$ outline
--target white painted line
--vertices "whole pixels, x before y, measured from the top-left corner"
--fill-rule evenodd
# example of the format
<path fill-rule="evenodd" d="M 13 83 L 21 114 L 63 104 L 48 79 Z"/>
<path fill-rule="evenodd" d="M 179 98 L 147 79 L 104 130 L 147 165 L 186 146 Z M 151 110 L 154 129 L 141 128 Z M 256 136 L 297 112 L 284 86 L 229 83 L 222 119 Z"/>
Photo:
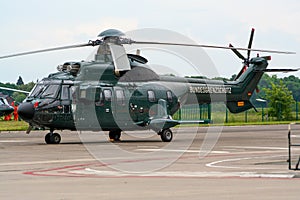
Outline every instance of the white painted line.
<path fill-rule="evenodd" d="M 144 145 L 146 146 L 136 146 L 139 148 L 161 148 L 158 146 L 148 146 Z"/>
<path fill-rule="evenodd" d="M 28 142 L 28 140 L 0 140 L 0 143 L 17 143 Z"/>
<path fill-rule="evenodd" d="M 176 149 L 178 150 L 172 149 L 138 149 L 135 151 L 143 151 L 156 152 L 160 151 L 161 152 L 172 152 L 187 153 L 201 153 L 199 152 L 203 153 L 203 151 L 197 150 L 192 150 Z M 227 154 L 231 152 L 225 151 L 212 151 L 208 153 L 223 154 Z"/>
<path fill-rule="evenodd" d="M 294 178 L 295 176 L 295 174 L 287 174 L 289 173 L 284 174 L 270 173 L 271 174 L 265 173 L 267 174 L 259 173 L 248 173 L 250 174 L 245 174 L 242 176 L 240 177 L 253 178 Z"/>
<path fill-rule="evenodd" d="M 245 149 L 258 149 L 273 150 L 286 150 L 289 148 L 285 147 L 269 147 L 253 146 L 225 146 L 223 147 L 230 148 Z"/>
<path fill-rule="evenodd" d="M 207 167 L 218 168 L 222 168 L 237 169 L 242 167 L 228 166 L 222 166 L 224 165 L 220 166 L 216 164 L 227 162 L 231 162 L 243 160 L 249 159 L 251 158 L 236 158 L 234 159 L 228 159 L 216 161 L 209 163 L 206 164 Z"/>
<path fill-rule="evenodd" d="M 69 171 L 69 173 L 85 175 L 110 176 L 108 177 L 122 177 L 126 176 L 131 177 L 129 176 L 140 177 L 183 177 L 187 178 L 192 177 L 199 178 L 212 177 L 216 178 L 225 177 L 232 177 L 253 178 L 292 178 L 296 176 L 294 174 L 282 173 L 266 173 L 244 172 L 221 172 L 215 171 L 211 172 L 179 171 L 165 171 L 146 173 L 128 173 L 120 171 L 109 171 L 97 170 L 89 168 L 87 168 L 83 170 L 77 170 Z"/>
<path fill-rule="evenodd" d="M 228 162 L 232 162 L 244 160 L 257 159 L 268 158 L 283 157 L 286 155 L 277 155 L 273 156 L 269 156 L 253 157 L 248 157 L 238 158 L 228 159 L 220 160 L 209 163 L 206 164 L 207 167 L 218 168 L 236 169 L 242 168 L 245 169 L 246 167 L 244 166 L 240 167 L 231 165 L 231 166 L 218 165 L 218 164 Z M 252 168 L 252 167 L 249 169 L 272 169 L 270 168 Z"/>
<path fill-rule="evenodd" d="M 19 165 L 28 165 L 43 164 L 47 164 L 60 163 L 77 162 L 95 161 L 97 160 L 93 159 L 73 159 L 71 160 L 54 160 L 40 161 L 24 162 L 20 162 L 4 163 L 0 163 L 0 166 L 4 166 Z"/>

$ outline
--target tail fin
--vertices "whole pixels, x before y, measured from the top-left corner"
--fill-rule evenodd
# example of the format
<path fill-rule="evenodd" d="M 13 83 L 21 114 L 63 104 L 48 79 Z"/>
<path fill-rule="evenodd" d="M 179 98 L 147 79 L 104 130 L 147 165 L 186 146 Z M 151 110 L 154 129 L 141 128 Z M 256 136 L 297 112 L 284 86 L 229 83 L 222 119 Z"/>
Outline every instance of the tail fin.
<path fill-rule="evenodd" d="M 253 104 L 250 101 L 250 97 L 251 97 L 259 82 L 264 72 L 268 65 L 267 61 L 265 58 L 261 57 L 256 57 L 251 59 L 249 63 L 250 63 L 249 66 L 246 71 L 242 74 L 240 76 L 236 81 L 235 85 L 237 85 L 238 86 L 232 88 L 232 94 L 228 95 L 227 97 L 227 101 L 226 105 L 229 110 L 233 113 L 237 113 L 245 111 L 251 108 L 254 108 Z"/>

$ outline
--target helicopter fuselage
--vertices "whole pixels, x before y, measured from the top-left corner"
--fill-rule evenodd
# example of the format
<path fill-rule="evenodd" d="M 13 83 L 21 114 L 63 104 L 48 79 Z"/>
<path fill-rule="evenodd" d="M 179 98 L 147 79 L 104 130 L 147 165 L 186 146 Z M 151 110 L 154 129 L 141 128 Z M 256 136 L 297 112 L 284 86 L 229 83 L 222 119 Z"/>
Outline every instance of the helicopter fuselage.
<path fill-rule="evenodd" d="M 19 113 L 22 118 L 33 126 L 53 129 L 90 130 L 96 131 L 101 130 L 107 131 L 116 130 L 134 130 L 144 128 L 151 129 L 158 131 L 162 129 L 170 128 L 180 123 L 170 117 L 183 105 L 188 104 L 205 104 L 213 102 L 225 102 L 230 111 L 236 113 L 253 107 L 249 100 L 256 85 L 263 73 L 263 71 L 267 66 L 267 61 L 262 58 L 253 58 L 252 63 L 247 71 L 236 81 L 224 81 L 167 76 L 160 76 L 146 66 L 133 66 L 131 70 L 119 77 L 115 75 L 113 65 L 94 62 L 80 62 L 81 70 L 76 77 L 68 71 L 64 71 L 52 74 L 38 83 L 27 98 L 25 104 L 19 107 Z M 163 121 L 157 123 L 154 119 L 159 119 Z"/>

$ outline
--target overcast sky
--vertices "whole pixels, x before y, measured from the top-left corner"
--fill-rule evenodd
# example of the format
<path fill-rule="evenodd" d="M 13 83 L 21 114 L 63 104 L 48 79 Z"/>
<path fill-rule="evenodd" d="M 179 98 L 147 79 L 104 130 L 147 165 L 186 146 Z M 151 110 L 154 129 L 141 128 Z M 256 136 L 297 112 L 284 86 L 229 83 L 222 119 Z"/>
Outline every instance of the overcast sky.
<path fill-rule="evenodd" d="M 295 0 L 275 1 L 277 0 L 264 1 L 254 0 L 250 1 L 238 0 L 221 1 L 217 0 L 204 1 L 200 0 L 139 0 L 123 1 L 112 0 L 108 1 L 94 0 L 64 0 L 41 1 L 37 0 L 12 0 L 8 1 L 0 0 L 1 4 L 0 11 L 1 36 L 0 41 L 0 56 L 19 52 L 73 44 L 79 44 L 95 38 L 103 30 L 111 28 L 127 31 L 146 28 L 166 29 L 180 33 L 200 44 L 206 44 L 227 46 L 231 43 L 240 47 L 247 47 L 250 31 L 252 27 L 256 30 L 253 44 L 253 48 L 294 51 L 297 55 L 286 55 L 272 54 L 272 60 L 269 68 L 277 68 L 288 67 L 299 68 L 300 44 L 300 2 Z M 85 60 L 94 49 L 87 48 L 73 50 L 67 50 L 0 60 L 0 82 L 17 82 L 18 76 L 22 76 L 25 82 L 34 81 L 56 71 L 56 66 L 66 61 L 76 61 Z M 218 72 L 217 76 L 230 77 L 241 69 L 241 61 L 230 50 L 204 49 L 215 65 Z M 299 77 L 300 73 L 290 73 Z M 167 55 L 164 63 L 169 61 Z M 175 59 L 170 59 L 171 64 Z M 155 64 L 160 64 L 156 59 Z M 257 55 L 253 52 L 252 56 Z"/>

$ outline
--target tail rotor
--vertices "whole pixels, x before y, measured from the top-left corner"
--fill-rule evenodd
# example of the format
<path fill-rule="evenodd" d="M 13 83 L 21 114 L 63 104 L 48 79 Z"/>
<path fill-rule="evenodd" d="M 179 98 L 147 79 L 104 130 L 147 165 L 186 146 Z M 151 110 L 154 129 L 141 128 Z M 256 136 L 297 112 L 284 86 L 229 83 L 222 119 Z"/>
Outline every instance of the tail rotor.
<path fill-rule="evenodd" d="M 249 41 L 248 45 L 247 56 L 248 57 L 243 56 L 237 49 L 236 50 L 232 44 L 228 44 L 230 45 L 228 46 L 233 48 L 231 49 L 242 61 L 243 59 L 243 66 L 239 73 L 238 74 L 235 78 L 234 80 L 237 80 L 246 70 L 249 66 L 250 62 L 251 49 L 253 41 L 254 36 L 254 32 L 255 30 L 256 29 L 252 28 Z"/>

